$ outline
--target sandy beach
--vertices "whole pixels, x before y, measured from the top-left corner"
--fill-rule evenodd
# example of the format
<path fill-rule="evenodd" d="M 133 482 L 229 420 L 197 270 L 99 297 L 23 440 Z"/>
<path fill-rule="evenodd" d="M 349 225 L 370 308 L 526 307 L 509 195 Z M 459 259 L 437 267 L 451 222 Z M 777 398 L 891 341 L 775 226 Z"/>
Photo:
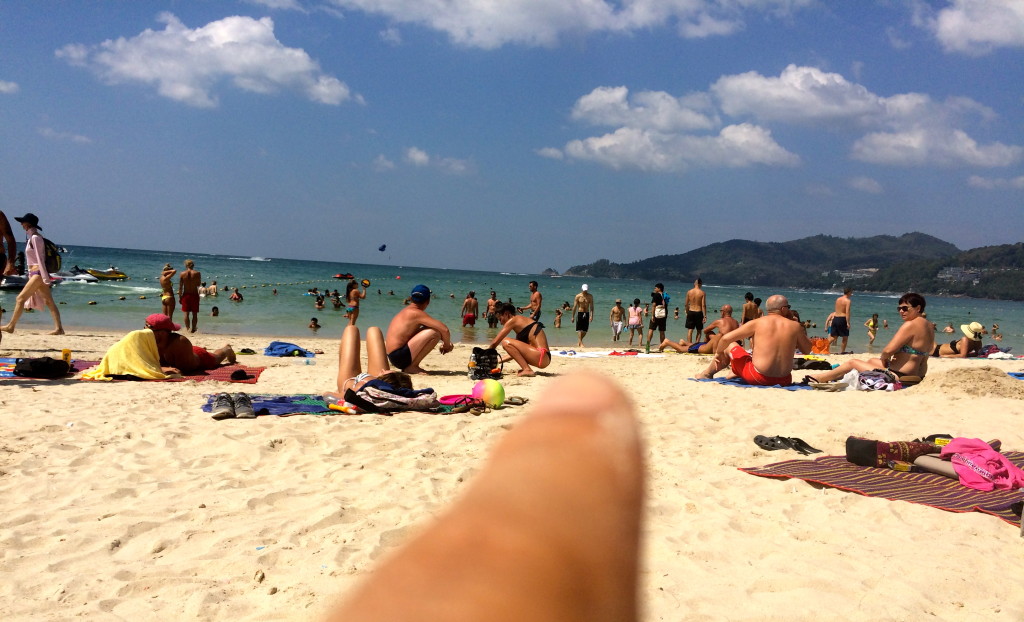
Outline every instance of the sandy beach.
<path fill-rule="evenodd" d="M 529 411 L 532 403 L 481 415 L 303 416 L 214 421 L 200 409 L 209 393 L 243 390 L 255 394 L 320 393 L 335 386 L 337 341 L 308 337 L 294 342 L 326 353 L 307 366 L 303 360 L 248 356 L 239 361 L 267 368 L 257 384 L 0 380 L 0 575 L 0 618 L 7 620 L 315 620 L 469 483 L 496 441 Z M 506 393 L 532 399 L 556 377 L 578 369 L 598 370 L 621 383 L 634 398 L 646 441 L 648 483 L 641 577 L 643 620 L 1020 620 L 1024 613 L 1013 571 L 1024 563 L 1024 544 L 1015 528 L 984 513 L 959 514 L 809 485 L 803 481 L 756 478 L 737 469 L 803 457 L 792 451 L 765 452 L 751 441 L 756 434 L 799 437 L 830 455 L 842 455 L 847 435 L 893 441 L 937 433 L 1002 440 L 1004 449 L 1024 450 L 1024 384 L 1004 372 L 1024 370 L 1024 361 L 932 359 L 929 376 L 919 387 L 894 393 L 800 391 L 745 389 L 687 380 L 707 364 L 707 356 L 669 354 L 661 358 L 614 357 L 558 358 L 536 378 L 505 377 Z M 76 331 L 61 337 L 28 331 L 3 336 L 0 357 L 40 356 L 71 348 L 76 359 L 97 360 L 122 334 Z M 437 374 L 416 379 L 417 387 L 431 386 L 441 395 L 469 392 L 472 384 L 464 372 L 471 346 L 459 345 L 449 356 L 431 355 L 423 364 Z M 247 336 L 230 340 L 234 347 L 261 350 L 271 339 Z M 193 343 L 213 349 L 225 339 L 198 334 Z"/>

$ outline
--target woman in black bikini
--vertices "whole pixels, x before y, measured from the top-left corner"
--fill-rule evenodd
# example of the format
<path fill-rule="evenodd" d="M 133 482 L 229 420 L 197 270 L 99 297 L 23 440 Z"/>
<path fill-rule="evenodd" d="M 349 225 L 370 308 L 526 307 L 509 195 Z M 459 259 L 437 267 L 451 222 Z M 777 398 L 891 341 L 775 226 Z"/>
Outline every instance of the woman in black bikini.
<path fill-rule="evenodd" d="M 980 323 L 976 322 L 960 326 L 965 337 L 953 340 L 948 343 L 936 345 L 932 355 L 947 358 L 965 358 L 969 356 L 979 356 L 982 346 L 982 332 L 984 328 Z"/>
<path fill-rule="evenodd" d="M 809 376 L 814 382 L 829 382 L 841 378 L 850 370 L 867 371 L 878 369 L 888 369 L 900 377 L 915 377 L 923 379 L 927 371 L 927 364 L 929 356 L 935 349 L 934 329 L 930 321 L 924 317 L 926 302 L 922 295 L 915 293 L 907 293 L 899 299 L 897 310 L 903 319 L 903 323 L 889 343 L 884 348 L 879 358 L 847 361 L 831 371 Z"/>
<path fill-rule="evenodd" d="M 531 376 L 535 375 L 531 365 L 540 368 L 545 368 L 551 363 L 551 356 L 542 324 L 526 316 L 517 314 L 515 306 L 507 303 L 498 306 L 496 314 L 503 327 L 488 347 L 496 348 L 499 342 L 509 356 L 503 361 L 515 360 L 521 368 L 518 376 Z M 516 338 L 507 338 L 514 330 Z"/>

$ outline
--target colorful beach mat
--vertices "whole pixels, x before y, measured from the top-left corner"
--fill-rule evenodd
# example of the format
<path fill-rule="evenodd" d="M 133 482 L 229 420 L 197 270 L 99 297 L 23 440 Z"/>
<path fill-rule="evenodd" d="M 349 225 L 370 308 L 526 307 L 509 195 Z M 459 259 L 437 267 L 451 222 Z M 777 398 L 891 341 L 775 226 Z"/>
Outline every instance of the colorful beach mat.
<path fill-rule="evenodd" d="M 998 491 L 984 492 L 965 487 L 956 480 L 932 473 L 913 473 L 899 472 L 889 469 L 857 466 L 847 461 L 844 456 L 826 456 L 811 460 L 795 459 L 759 467 L 738 469 L 747 473 L 763 477 L 786 479 L 795 478 L 863 495 L 924 505 L 952 512 L 981 512 L 995 516 L 1015 526 L 1020 526 L 1021 519 L 1009 507 L 1024 499 L 1024 490 Z M 1001 452 L 1017 466 L 1024 467 L 1024 452 Z"/>
<path fill-rule="evenodd" d="M 249 394 L 256 416 L 326 415 L 342 413 L 329 409 L 325 401 L 318 395 L 307 394 L 287 395 L 261 395 Z M 206 404 L 202 405 L 202 410 L 208 413 L 212 412 L 212 406 L 216 395 L 208 395 Z"/>
<path fill-rule="evenodd" d="M 0 358 L 0 379 L 42 380 L 44 380 L 39 378 L 30 378 L 14 375 L 17 358 Z M 85 369 L 93 367 L 97 365 L 100 361 L 83 361 L 72 359 L 72 369 L 68 375 L 70 377 Z"/>
<path fill-rule="evenodd" d="M 689 380 L 700 382 L 710 382 L 742 388 L 771 389 L 781 389 L 790 391 L 805 390 L 813 390 L 812 386 L 793 384 L 788 386 L 774 385 L 769 386 L 753 385 L 748 384 L 738 377 L 732 378 L 721 377 L 708 379 L 689 378 Z"/>

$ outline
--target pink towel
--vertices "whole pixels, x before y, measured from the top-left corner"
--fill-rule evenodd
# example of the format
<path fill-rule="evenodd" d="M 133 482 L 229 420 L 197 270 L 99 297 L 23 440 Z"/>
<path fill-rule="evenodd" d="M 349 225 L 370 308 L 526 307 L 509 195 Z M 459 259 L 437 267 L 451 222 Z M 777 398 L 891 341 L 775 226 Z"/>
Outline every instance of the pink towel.
<path fill-rule="evenodd" d="M 994 450 L 986 443 L 979 439 L 956 438 L 942 448 L 941 457 L 950 460 L 959 478 L 961 484 L 970 488 L 983 491 L 1016 489 L 1024 487 L 1024 471 L 1013 464 L 1004 456 Z"/>

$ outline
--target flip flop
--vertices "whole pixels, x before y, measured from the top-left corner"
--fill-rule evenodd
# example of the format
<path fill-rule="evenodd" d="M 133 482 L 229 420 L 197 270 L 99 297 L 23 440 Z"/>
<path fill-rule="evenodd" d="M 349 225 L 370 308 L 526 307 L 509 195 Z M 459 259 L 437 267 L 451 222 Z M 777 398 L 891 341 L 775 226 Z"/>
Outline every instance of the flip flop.
<path fill-rule="evenodd" d="M 524 398 L 516 396 L 509 396 L 504 400 L 504 404 L 515 406 L 519 406 L 523 405 L 529 401 L 528 398 Z"/>
<path fill-rule="evenodd" d="M 754 436 L 754 441 L 762 450 L 771 451 L 787 449 L 792 449 L 792 448 L 783 437 L 776 436 L 774 437 L 767 437 L 762 435 Z"/>
<path fill-rule="evenodd" d="M 800 438 L 791 437 L 785 439 L 793 449 L 805 455 L 816 453 L 822 453 L 824 452 L 811 446 Z"/>

